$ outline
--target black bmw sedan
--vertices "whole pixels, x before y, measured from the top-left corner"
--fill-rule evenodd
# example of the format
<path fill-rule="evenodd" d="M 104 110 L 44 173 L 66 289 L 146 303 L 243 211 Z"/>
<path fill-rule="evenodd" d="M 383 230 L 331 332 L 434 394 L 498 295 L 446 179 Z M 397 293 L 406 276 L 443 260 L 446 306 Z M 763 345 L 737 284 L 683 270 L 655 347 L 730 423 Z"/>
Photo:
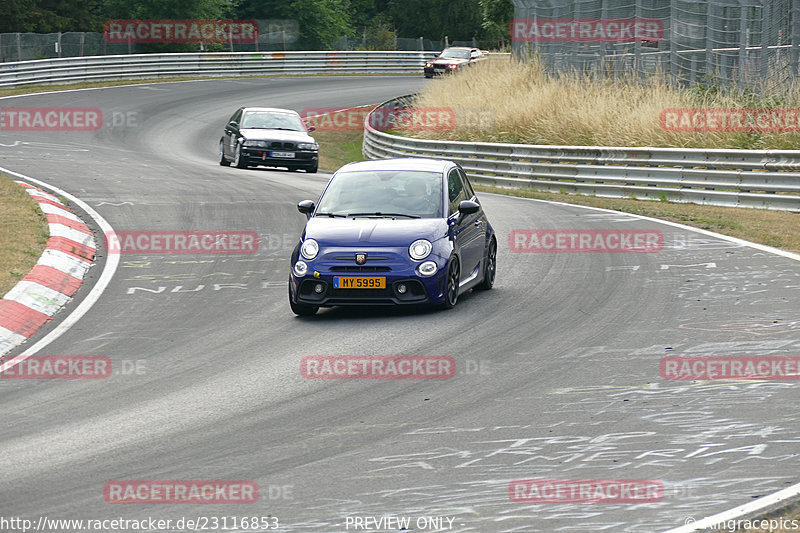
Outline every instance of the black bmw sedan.
<path fill-rule="evenodd" d="M 219 164 L 226 167 L 232 164 L 238 168 L 246 168 L 253 166 L 285 167 L 291 171 L 302 169 L 310 173 L 318 172 L 319 146 L 309 134 L 313 129 L 307 130 L 299 114 L 291 110 L 275 108 L 242 107 L 233 114 L 226 125 L 219 143 Z"/>

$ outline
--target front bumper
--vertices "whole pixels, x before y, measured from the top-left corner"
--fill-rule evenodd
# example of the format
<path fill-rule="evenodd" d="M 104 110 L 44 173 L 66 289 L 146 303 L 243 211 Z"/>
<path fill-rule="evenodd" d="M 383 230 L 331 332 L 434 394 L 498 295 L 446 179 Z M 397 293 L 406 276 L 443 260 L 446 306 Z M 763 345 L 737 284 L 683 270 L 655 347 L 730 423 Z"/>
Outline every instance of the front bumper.
<path fill-rule="evenodd" d="M 272 152 L 277 151 L 266 148 L 243 147 L 241 153 L 241 157 L 245 158 L 248 165 L 278 166 L 283 167 L 288 166 L 300 168 L 311 168 L 318 164 L 318 152 L 308 151 L 303 151 L 281 150 L 279 151 L 294 153 L 294 157 L 272 157 Z"/>
<path fill-rule="evenodd" d="M 333 276 L 329 275 L 317 277 L 307 276 L 298 279 L 293 273 L 290 280 L 292 296 L 295 303 L 323 307 L 353 305 L 415 305 L 432 303 L 433 299 L 428 295 L 442 292 L 438 285 L 440 276 L 435 275 L 430 278 L 391 276 L 386 276 L 386 289 L 338 289 L 334 287 Z M 318 293 L 314 288 L 322 284 L 322 291 Z M 405 286 L 406 292 L 402 294 L 399 290 L 400 286 Z"/>

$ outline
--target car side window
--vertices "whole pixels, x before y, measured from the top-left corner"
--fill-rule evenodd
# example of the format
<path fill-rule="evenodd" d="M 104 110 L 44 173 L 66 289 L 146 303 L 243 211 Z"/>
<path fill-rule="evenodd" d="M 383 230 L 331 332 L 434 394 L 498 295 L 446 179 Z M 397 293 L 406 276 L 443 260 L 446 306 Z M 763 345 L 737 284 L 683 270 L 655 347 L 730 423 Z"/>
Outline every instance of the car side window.
<path fill-rule="evenodd" d="M 229 123 L 234 121 L 238 123 L 237 124 L 241 122 L 241 120 L 242 110 L 237 110 L 232 116 L 229 120 Z"/>
<path fill-rule="evenodd" d="M 449 216 L 457 212 L 459 203 L 463 200 L 467 199 L 462 181 L 458 173 L 457 169 L 452 169 L 448 175 L 448 196 L 450 205 Z"/>
<path fill-rule="evenodd" d="M 475 198 L 475 194 L 467 177 L 463 169 L 458 168 L 458 171 L 460 176 L 463 181 L 467 199 L 471 199 Z"/>

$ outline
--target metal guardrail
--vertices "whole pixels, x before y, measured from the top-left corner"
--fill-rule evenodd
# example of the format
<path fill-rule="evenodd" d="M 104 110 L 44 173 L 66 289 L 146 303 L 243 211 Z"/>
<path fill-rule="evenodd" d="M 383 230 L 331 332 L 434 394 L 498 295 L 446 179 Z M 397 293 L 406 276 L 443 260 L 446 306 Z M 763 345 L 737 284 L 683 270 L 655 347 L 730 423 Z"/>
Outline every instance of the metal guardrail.
<path fill-rule="evenodd" d="M 405 51 L 289 51 L 285 52 L 192 53 L 184 54 L 150 54 L 76 57 L 5 63 L 0 63 L 0 87 L 12 87 L 36 84 L 48 84 L 87 81 L 190 76 L 256 76 L 274 74 L 292 75 L 332 73 L 353 74 L 377 73 L 390 74 L 406 74 L 413 73 L 421 75 L 425 61 L 436 56 L 438 52 Z"/>
<path fill-rule="evenodd" d="M 391 157 L 428 157 L 448 159 L 460 163 L 473 182 L 491 186 L 530 188 L 535 190 L 618 198 L 632 198 L 733 207 L 759 208 L 773 210 L 800 211 L 800 151 L 661 148 L 529 145 L 496 143 L 478 143 L 422 139 L 397 136 L 375 130 L 366 116 L 362 151 L 365 157 L 375 159 Z M 409 104 L 407 96 L 388 101 L 377 107 L 404 107 Z"/>

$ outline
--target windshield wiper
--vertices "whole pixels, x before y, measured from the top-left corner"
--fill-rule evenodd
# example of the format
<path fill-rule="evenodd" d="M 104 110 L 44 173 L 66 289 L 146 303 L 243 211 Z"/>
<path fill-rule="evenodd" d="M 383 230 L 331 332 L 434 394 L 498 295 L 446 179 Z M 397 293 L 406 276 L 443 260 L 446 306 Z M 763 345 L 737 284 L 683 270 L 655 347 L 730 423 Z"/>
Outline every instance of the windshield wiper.
<path fill-rule="evenodd" d="M 337 213 L 319 212 L 314 215 L 316 216 L 321 216 L 336 217 L 347 218 L 348 215 L 341 214 Z"/>
<path fill-rule="evenodd" d="M 349 213 L 346 217 L 370 216 L 389 217 L 403 217 L 415 219 L 420 218 L 420 216 L 407 214 L 395 213 L 370 212 L 368 213 Z"/>

